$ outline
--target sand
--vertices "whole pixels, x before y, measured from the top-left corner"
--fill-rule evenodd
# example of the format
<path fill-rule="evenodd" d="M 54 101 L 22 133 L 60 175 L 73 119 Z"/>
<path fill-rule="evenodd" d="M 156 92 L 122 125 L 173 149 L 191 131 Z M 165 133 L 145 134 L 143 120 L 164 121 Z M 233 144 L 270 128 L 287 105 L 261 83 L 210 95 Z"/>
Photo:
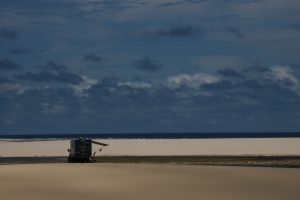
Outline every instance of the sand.
<path fill-rule="evenodd" d="M 26 164 L 24 165 L 4 165 L 0 166 L 0 189 L 1 199 L 17 200 L 21 199 L 26 200 L 39 200 L 68 199 L 77 200 L 86 199 L 90 200 L 97 199 L 103 199 L 108 200 L 112 199 L 149 200 L 164 200 L 171 199 L 173 200 L 194 199 L 217 200 L 215 199 L 230 200 L 241 199 L 245 200 L 262 199 L 266 200 L 270 199 L 275 200 L 283 199 L 296 200 L 300 199 L 300 169 L 268 168 L 234 167 L 194 166 L 158 165 L 118 164 Z"/>
<path fill-rule="evenodd" d="M 108 139 L 98 140 L 109 144 L 110 145 L 102 150 L 101 154 L 97 153 L 97 155 L 246 155 L 256 155 L 260 154 L 267 155 L 300 155 L 300 138 L 253 138 L 251 139 Z M 22 141 L 22 142 L 14 140 L 0 140 L 0 156 L 6 157 L 33 156 L 67 156 L 68 154 L 67 150 L 69 147 L 69 140 L 37 141 Z M 93 144 L 93 149 L 96 151 L 99 147 Z"/>

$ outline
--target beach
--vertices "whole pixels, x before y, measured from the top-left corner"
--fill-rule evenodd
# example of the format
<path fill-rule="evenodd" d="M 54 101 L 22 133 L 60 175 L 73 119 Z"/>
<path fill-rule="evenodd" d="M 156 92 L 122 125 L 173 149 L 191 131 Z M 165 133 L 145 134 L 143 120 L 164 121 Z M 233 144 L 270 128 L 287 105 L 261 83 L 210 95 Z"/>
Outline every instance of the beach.
<path fill-rule="evenodd" d="M 299 158 L 300 152 L 300 138 L 256 138 L 248 139 L 241 139 L 94 139 L 108 144 L 96 158 L 95 163 L 67 163 L 69 140 L 55 139 L 48 139 L 44 140 L 38 139 L 31 140 L 27 139 L 1 139 L 0 144 L 1 159 L 0 168 L 0 187 L 1 199 L 17 200 L 22 199 L 27 200 L 68 199 L 72 200 L 87 199 L 104 199 L 108 200 L 119 199 L 142 200 L 155 199 L 160 200 L 168 199 L 177 200 L 188 199 L 230 200 L 241 199 L 245 200 L 262 199 L 270 199 L 274 200 L 285 199 L 298 200 L 300 196 L 299 186 L 300 182 Z M 94 145 L 92 150 L 96 151 L 99 147 Z"/>
<path fill-rule="evenodd" d="M 300 138 L 236 138 L 230 139 L 96 139 L 94 140 L 109 144 L 109 146 L 102 149 L 101 153 L 97 150 L 101 147 L 93 144 L 93 150 L 98 152 L 96 155 L 108 155 L 112 156 L 117 155 L 140 155 L 144 156 L 151 155 L 157 155 L 161 156 L 168 155 L 300 155 Z M 2 139 L 0 142 L 0 156 L 5 157 L 17 157 L 40 156 L 67 156 L 68 154 L 67 150 L 70 145 L 70 140 L 53 139 L 49 140 L 24 140 Z"/>
<path fill-rule="evenodd" d="M 126 164 L 26 164 L 24 165 L 4 165 L 0 166 L 0 187 L 1 199 L 8 199 L 13 200 L 22 199 L 26 200 L 53 199 L 68 199 L 72 200 L 87 199 L 104 199 L 108 200 L 113 199 L 148 200 L 159 199 L 157 200 L 170 199 L 177 200 L 187 199 L 194 200 L 205 199 L 214 200 L 219 199 L 226 200 L 245 199 L 243 200 L 263 199 L 282 200 L 280 199 L 298 200 L 300 196 L 299 183 L 300 185 L 300 169 L 233 167 L 199 166 L 167 165 L 148 165 Z"/>

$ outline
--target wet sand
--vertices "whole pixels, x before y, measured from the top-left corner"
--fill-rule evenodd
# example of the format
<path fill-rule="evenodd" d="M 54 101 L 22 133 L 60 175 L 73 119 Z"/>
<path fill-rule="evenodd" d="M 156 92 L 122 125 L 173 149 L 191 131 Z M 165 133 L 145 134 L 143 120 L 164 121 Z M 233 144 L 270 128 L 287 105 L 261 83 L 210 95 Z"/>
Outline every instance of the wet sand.
<path fill-rule="evenodd" d="M 250 200 L 257 199 L 274 200 L 285 199 L 296 200 L 300 199 L 300 169 L 233 167 L 199 166 L 163 165 L 112 164 L 26 164 L 24 165 L 4 165 L 0 166 L 0 189 L 1 199 L 17 200 L 21 199 L 25 200 L 56 199 L 68 199 L 72 200 L 87 199 L 91 200 L 96 199 L 121 199 L 140 200 L 167 199 L 180 200 L 184 199 L 231 200 L 239 199 Z"/>

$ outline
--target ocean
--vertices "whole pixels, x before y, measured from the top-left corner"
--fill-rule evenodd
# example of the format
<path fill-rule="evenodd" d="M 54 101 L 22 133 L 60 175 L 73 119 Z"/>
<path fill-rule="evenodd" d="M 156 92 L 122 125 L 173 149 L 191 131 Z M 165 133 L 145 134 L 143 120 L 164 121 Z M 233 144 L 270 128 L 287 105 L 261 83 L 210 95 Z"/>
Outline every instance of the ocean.
<path fill-rule="evenodd" d="M 81 137 L 87 138 L 110 139 L 212 139 L 217 138 L 215 139 L 230 138 L 289 138 L 300 137 L 300 132 L 253 132 L 255 133 L 247 132 L 237 132 L 229 133 L 231 132 L 221 133 L 222 132 L 214 133 L 208 133 L 111 133 L 91 134 L 87 133 L 77 134 L 79 133 L 73 134 L 40 134 L 22 135 L 6 134 L 0 135 L 0 139 L 49 139 L 53 138 L 58 139 L 69 139 Z"/>

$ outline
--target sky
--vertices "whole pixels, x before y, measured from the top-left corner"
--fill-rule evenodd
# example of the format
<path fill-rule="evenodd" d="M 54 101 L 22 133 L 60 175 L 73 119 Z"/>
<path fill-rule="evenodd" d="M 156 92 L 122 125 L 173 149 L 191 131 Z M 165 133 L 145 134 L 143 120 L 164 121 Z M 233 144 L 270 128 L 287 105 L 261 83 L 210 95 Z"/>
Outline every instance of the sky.
<path fill-rule="evenodd" d="M 57 0 L 1 0 L 0 5 L 0 134 L 116 133 L 181 132 L 283 132 L 300 131 L 300 1 L 294 0 Z"/>

